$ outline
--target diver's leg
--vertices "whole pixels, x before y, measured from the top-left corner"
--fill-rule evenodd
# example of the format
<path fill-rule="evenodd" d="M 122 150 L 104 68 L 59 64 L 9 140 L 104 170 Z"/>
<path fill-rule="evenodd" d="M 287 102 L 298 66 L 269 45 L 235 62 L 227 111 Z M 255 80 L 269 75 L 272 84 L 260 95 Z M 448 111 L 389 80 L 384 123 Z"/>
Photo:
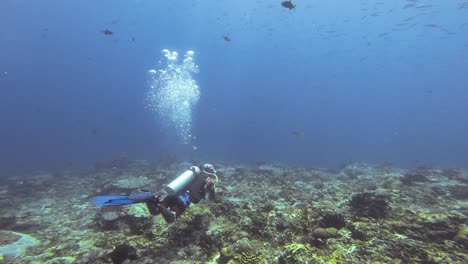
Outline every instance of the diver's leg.
<path fill-rule="evenodd" d="M 189 194 L 186 192 L 181 194 L 168 196 L 163 202 L 162 201 L 160 205 L 158 205 L 158 209 L 161 213 L 166 221 L 166 222 L 171 223 L 175 221 L 189 206 L 190 204 L 190 198 Z"/>
<path fill-rule="evenodd" d="M 156 215 L 160 213 L 158 209 L 158 207 L 159 203 L 155 203 L 154 201 L 146 201 L 146 205 L 151 215 Z"/>
<path fill-rule="evenodd" d="M 175 221 L 177 217 L 176 212 L 170 210 L 166 207 L 160 204 L 159 206 L 158 204 L 158 210 L 163 216 L 163 217 L 167 223 L 171 223 Z"/>

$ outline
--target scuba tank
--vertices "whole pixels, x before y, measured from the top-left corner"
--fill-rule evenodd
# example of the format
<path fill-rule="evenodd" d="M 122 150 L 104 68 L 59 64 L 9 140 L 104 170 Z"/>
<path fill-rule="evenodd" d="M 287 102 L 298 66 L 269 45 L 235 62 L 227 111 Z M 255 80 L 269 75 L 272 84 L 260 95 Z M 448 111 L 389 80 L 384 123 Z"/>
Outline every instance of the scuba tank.
<path fill-rule="evenodd" d="M 195 172 L 191 170 L 188 170 L 183 173 L 173 180 L 173 181 L 166 185 L 166 191 L 170 194 L 175 194 L 179 192 L 185 188 L 196 176 L 200 171 L 199 167 L 195 167 Z"/>

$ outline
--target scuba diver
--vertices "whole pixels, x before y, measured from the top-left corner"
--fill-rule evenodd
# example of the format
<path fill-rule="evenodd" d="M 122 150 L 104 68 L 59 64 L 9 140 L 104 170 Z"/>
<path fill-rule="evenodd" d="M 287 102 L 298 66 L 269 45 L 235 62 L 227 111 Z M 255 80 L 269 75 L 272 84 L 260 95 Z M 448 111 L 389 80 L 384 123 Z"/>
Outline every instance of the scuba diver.
<path fill-rule="evenodd" d="M 93 204 L 97 207 L 114 206 L 119 206 L 144 202 L 152 215 L 162 214 L 167 223 L 172 223 L 188 208 L 191 203 L 197 204 L 201 199 L 205 198 L 206 192 L 208 192 L 210 200 L 217 200 L 217 193 L 215 189 L 215 184 L 218 179 L 213 165 L 209 164 L 204 164 L 201 168 L 197 166 L 193 166 L 168 184 L 165 188 L 168 194 L 161 202 L 161 192 L 156 193 L 146 192 L 127 195 L 121 195 L 99 196 L 92 199 Z"/>

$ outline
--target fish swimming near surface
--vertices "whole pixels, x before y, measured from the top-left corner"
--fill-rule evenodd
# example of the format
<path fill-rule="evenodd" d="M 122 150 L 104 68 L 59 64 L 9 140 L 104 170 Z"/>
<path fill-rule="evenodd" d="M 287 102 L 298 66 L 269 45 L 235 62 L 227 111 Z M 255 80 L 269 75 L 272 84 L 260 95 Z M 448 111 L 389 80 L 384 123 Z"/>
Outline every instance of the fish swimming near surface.
<path fill-rule="evenodd" d="M 231 40 L 231 38 L 229 36 L 225 35 L 224 34 L 223 38 L 225 41 L 230 42 Z"/>
<path fill-rule="evenodd" d="M 295 9 L 296 5 L 295 6 L 292 2 L 292 0 L 288 0 L 290 1 L 284 1 L 280 4 L 284 7 L 290 9 L 290 10 Z"/>
<path fill-rule="evenodd" d="M 291 134 L 293 137 L 298 138 L 302 138 L 304 136 L 304 132 L 300 131 L 299 131 L 295 130 L 297 131 L 292 131 Z"/>
<path fill-rule="evenodd" d="M 110 30 L 106 29 L 101 31 L 104 35 L 113 35 L 113 32 Z"/>

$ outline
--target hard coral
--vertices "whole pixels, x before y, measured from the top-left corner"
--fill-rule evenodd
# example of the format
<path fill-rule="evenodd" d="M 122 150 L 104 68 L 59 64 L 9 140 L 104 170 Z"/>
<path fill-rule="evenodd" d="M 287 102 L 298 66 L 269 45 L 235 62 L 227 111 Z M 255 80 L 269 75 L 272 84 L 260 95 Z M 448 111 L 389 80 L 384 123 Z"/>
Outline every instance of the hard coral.
<path fill-rule="evenodd" d="M 320 221 L 320 226 L 323 227 L 327 228 L 332 227 L 338 229 L 340 229 L 346 226 L 346 222 L 344 216 L 341 214 L 334 212 L 326 212 L 322 217 Z"/>
<path fill-rule="evenodd" d="M 338 233 L 338 230 L 334 228 L 317 228 L 313 230 L 312 235 L 314 238 L 323 239 L 327 239 L 332 237 L 336 237 Z"/>
<path fill-rule="evenodd" d="M 388 204 L 386 196 L 368 192 L 364 192 L 353 195 L 349 203 L 349 204 L 354 211 L 353 213 L 357 216 L 365 217 L 369 217 L 377 219 L 385 218 L 387 214 L 388 208 Z"/>
<path fill-rule="evenodd" d="M 112 252 L 107 255 L 111 259 L 113 263 L 118 264 L 123 263 L 127 260 L 133 260 L 137 259 L 137 250 L 132 246 L 125 244 L 121 244 L 116 247 Z"/>
<path fill-rule="evenodd" d="M 262 254 L 257 253 L 253 252 L 240 252 L 236 254 L 235 255 L 233 259 L 227 263 L 246 264 L 265 264 L 267 263 L 265 259 Z"/>
<path fill-rule="evenodd" d="M 311 250 L 310 246 L 306 244 L 296 243 L 290 243 L 286 245 L 285 246 L 285 250 L 281 256 L 279 257 L 278 262 L 280 264 L 290 264 L 303 263 L 307 263 L 308 260 L 310 260 Z"/>

